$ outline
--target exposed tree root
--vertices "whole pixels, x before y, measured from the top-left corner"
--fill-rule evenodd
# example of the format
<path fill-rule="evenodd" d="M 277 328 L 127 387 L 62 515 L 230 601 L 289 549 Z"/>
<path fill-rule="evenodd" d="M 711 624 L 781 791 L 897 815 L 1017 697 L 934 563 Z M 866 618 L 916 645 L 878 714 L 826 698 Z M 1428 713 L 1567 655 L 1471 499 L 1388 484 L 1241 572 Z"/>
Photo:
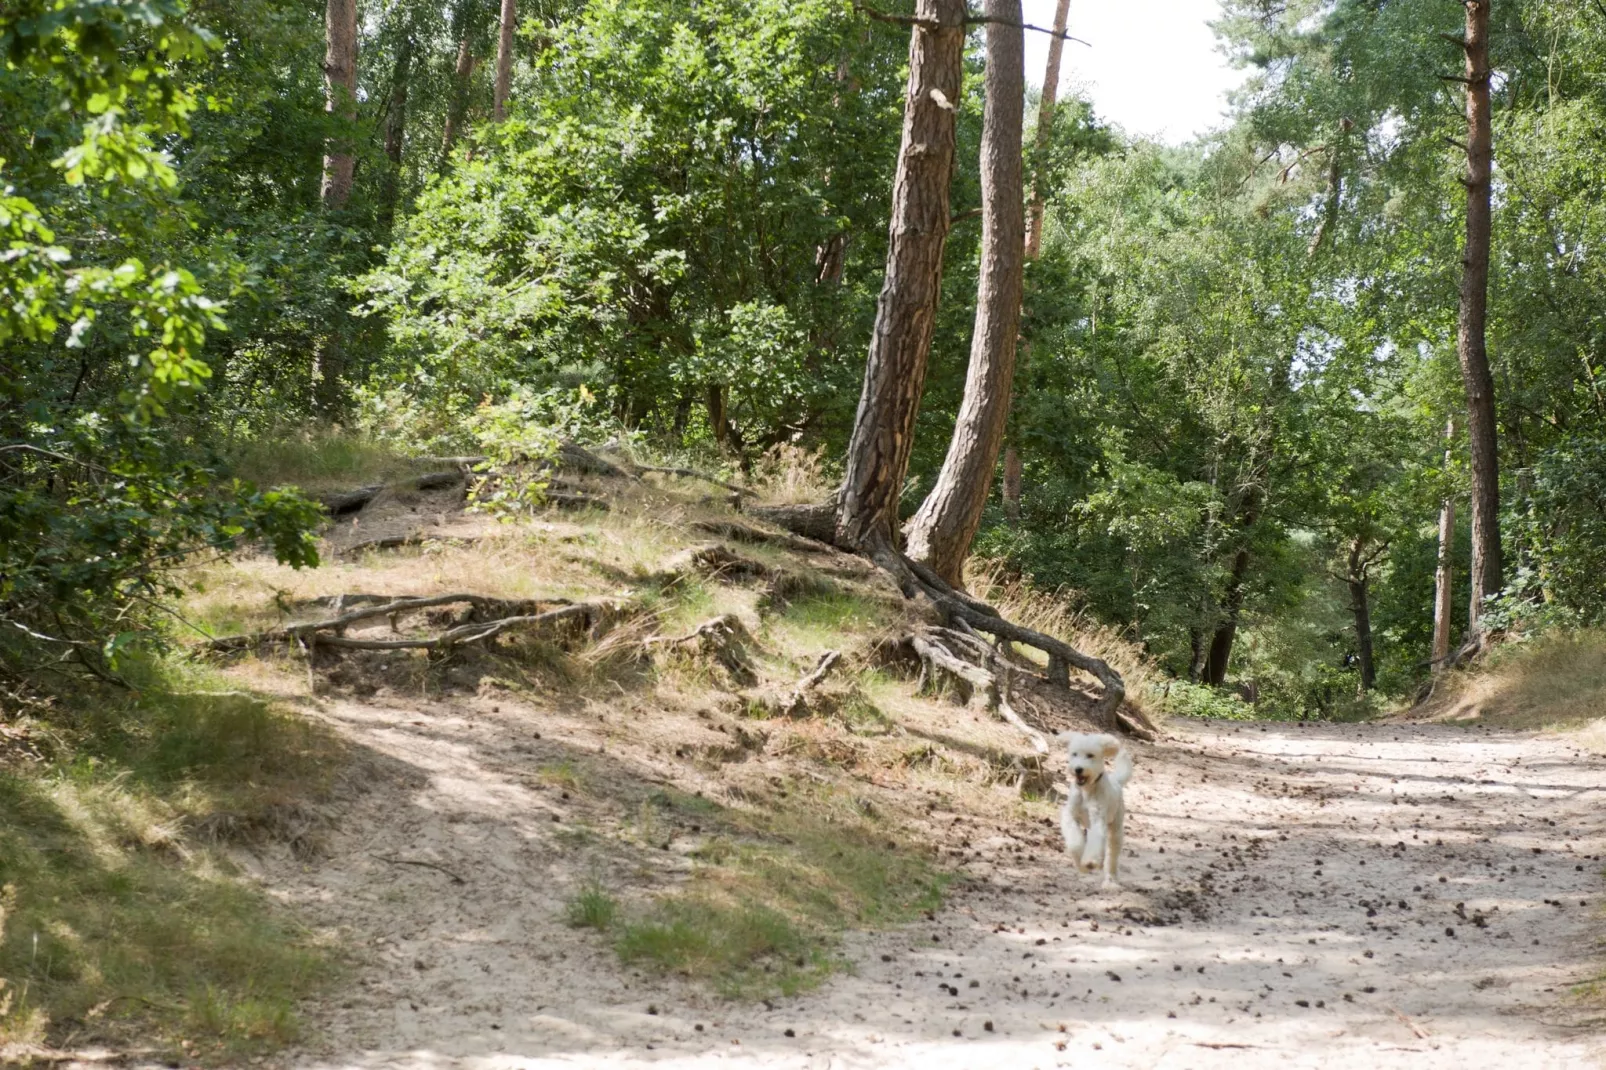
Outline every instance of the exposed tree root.
<path fill-rule="evenodd" d="M 836 549 L 830 543 L 796 535 L 786 531 L 768 531 L 738 522 L 721 520 L 698 520 L 688 525 L 694 529 L 742 543 L 774 545 L 787 550 L 810 554 L 833 553 Z"/>
<path fill-rule="evenodd" d="M 655 650 L 663 649 L 714 661 L 728 673 L 733 683 L 744 687 L 756 684 L 758 677 L 749 660 L 746 649 L 750 637 L 740 619 L 731 614 L 724 614 L 704 622 L 685 635 L 677 636 L 655 636 L 644 641 L 643 646 L 650 656 Z"/>
<path fill-rule="evenodd" d="M 456 593 L 426 597 L 392 599 L 319 621 L 296 624 L 255 634 L 214 639 L 203 648 L 215 652 L 233 652 L 282 643 L 307 650 L 322 646 L 340 649 L 379 650 L 421 649 L 441 653 L 460 646 L 487 641 L 513 628 L 556 629 L 564 627 L 598 637 L 622 613 L 622 605 L 613 601 L 573 603 L 560 599 L 513 601 L 466 593 Z M 399 633 L 399 621 L 402 616 L 449 605 L 468 605 L 468 609 L 453 626 L 436 635 L 389 638 L 351 638 L 345 634 L 351 625 L 388 616 L 392 631 Z M 351 596 L 367 601 L 374 596 Z"/>
<path fill-rule="evenodd" d="M 827 546 L 837 546 L 836 531 L 836 507 L 833 503 L 753 507 L 747 509 L 747 515 L 765 521 L 794 534 Z"/>
<path fill-rule="evenodd" d="M 955 587 L 884 540 L 861 547 L 840 547 L 865 556 L 892 579 L 906 599 L 923 599 L 936 611 L 942 626 L 909 637 L 929 683 L 931 673 L 939 669 L 964 683 L 1007 720 L 1026 731 L 1036 747 L 1043 744 L 1042 734 L 1026 725 L 1009 705 L 1010 673 L 1031 671 L 1011 663 L 1012 644 L 1018 643 L 1039 650 L 1048 657 L 1047 680 L 1068 689 L 1071 666 L 1097 678 L 1104 691 L 1092 710 L 1095 721 L 1105 730 L 1122 731 L 1146 741 L 1157 738 L 1157 730 L 1140 711 L 1124 706 L 1125 686 L 1121 676 L 1103 660 L 1084 653 L 1057 638 L 1009 621 L 995 608 Z M 825 539 L 835 544 L 835 503 L 756 511 L 752 513 L 806 537 L 818 537 L 830 527 Z M 990 645 L 978 632 L 993 636 Z"/>

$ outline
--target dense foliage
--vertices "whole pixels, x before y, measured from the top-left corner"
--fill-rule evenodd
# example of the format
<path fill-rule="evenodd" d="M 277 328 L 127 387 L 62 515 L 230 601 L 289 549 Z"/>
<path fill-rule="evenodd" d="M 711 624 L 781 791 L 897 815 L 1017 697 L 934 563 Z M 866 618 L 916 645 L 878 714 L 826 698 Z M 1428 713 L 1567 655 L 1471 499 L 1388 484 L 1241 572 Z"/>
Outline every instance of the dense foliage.
<path fill-rule="evenodd" d="M 856 399 L 881 274 L 903 95 L 907 31 L 841 0 L 523 0 L 506 121 L 491 121 L 498 6 L 487 0 L 373 0 L 360 6 L 356 119 L 325 105 L 323 6 L 303 0 L 26 0 L 1 15 L 0 178 L 0 350 L 0 610 L 12 672 L 69 654 L 98 668 L 135 634 L 178 563 L 266 539 L 285 561 L 312 564 L 313 510 L 293 494 L 233 481 L 227 459 L 299 426 L 338 424 L 412 453 L 501 441 L 616 435 L 749 468 L 783 442 L 841 456 Z M 1460 7 L 1344 0 L 1229 0 L 1218 28 L 1227 47 L 1254 72 L 1229 124 L 1201 143 L 1171 148 L 1124 139 L 1077 100 L 1062 101 L 1048 152 L 1028 152 L 1049 198 L 1045 251 L 1028 269 L 1024 336 L 1008 441 L 1026 468 L 1020 522 L 991 506 L 978 548 L 1120 626 L 1177 677 L 1235 685 L 1243 696 L 1287 713 L 1351 710 L 1372 664 L 1382 694 L 1408 695 L 1427 671 L 1440 501 L 1465 499 L 1464 425 L 1446 444 L 1445 425 L 1465 407 L 1453 348 L 1462 204 L 1457 34 Z M 1503 0 L 1494 7 L 1496 209 L 1489 341 L 1496 377 L 1509 583 L 1488 618 L 1511 634 L 1606 616 L 1606 278 L 1598 251 L 1606 237 L 1606 24 L 1587 0 Z M 934 478 L 957 409 L 975 297 L 979 44 L 967 74 L 943 296 L 907 507 Z M 354 195 L 338 208 L 320 203 L 322 157 L 337 143 L 356 155 Z M 1464 507 L 1454 559 L 1466 570 Z"/>

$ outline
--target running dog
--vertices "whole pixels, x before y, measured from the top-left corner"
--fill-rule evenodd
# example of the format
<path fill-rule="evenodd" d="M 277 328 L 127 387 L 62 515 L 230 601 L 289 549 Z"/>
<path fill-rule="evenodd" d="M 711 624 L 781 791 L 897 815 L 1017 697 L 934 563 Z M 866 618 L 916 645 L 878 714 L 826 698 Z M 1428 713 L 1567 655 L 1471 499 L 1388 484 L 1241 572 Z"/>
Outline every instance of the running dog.
<path fill-rule="evenodd" d="M 1124 788 L 1132 773 L 1133 763 L 1131 752 L 1116 737 L 1105 734 L 1082 734 L 1062 733 L 1055 737 L 1066 744 L 1072 783 L 1069 796 L 1061 811 L 1061 825 L 1067 853 L 1075 859 L 1079 870 L 1091 872 L 1104 868 L 1104 887 L 1118 887 L 1118 869 L 1124 831 Z"/>

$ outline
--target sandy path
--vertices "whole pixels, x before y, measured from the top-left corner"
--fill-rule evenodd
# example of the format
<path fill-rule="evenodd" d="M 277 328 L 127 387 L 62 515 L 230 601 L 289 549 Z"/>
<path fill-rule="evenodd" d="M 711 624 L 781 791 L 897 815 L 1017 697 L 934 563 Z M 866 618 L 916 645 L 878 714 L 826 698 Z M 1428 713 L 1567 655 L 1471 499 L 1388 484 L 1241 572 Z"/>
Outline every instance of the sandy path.
<path fill-rule="evenodd" d="M 262 876 L 302 909 L 373 949 L 348 998 L 314 1016 L 326 1047 L 294 1056 L 296 1067 L 874 1067 L 969 1068 L 1454 1067 L 1549 1068 L 1606 1065 L 1606 1045 L 1569 989 L 1598 972 L 1602 855 L 1606 850 L 1606 763 L 1557 738 L 1441 726 L 1183 725 L 1171 742 L 1143 749 L 1131 792 L 1124 889 L 1109 895 L 1071 875 L 1046 826 L 1019 830 L 1037 845 L 968 853 L 967 878 L 936 918 L 895 933 L 855 938 L 849 947 L 858 970 L 801 999 L 731 1005 L 674 982 L 620 970 L 602 942 L 557 921 L 574 874 L 558 870 L 579 801 L 531 781 L 531 735 L 495 719 L 339 704 L 333 716 L 406 777 L 365 797 L 343 821 L 331 858 L 307 867 L 268 862 Z M 466 879 L 461 886 L 436 870 L 384 861 L 384 857 L 436 860 Z"/>

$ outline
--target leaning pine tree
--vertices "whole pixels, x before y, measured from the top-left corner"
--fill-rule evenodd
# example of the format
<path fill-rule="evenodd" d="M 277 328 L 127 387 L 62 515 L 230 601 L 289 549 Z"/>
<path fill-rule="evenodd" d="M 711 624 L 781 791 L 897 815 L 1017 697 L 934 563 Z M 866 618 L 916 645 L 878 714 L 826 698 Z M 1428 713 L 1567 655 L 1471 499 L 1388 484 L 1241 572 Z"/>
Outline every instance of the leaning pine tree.
<path fill-rule="evenodd" d="M 839 546 L 866 555 L 892 577 L 906 597 L 927 600 L 936 620 L 907 637 L 907 647 L 920 659 L 926 680 L 948 676 L 1030 736 L 1040 751 L 1048 750 L 1044 737 L 1016 714 L 1009 700 L 1019 679 L 1068 688 L 1070 666 L 1090 673 L 1104 686 L 1092 714 L 1111 728 L 1121 727 L 1149 739 L 1154 729 L 1139 712 L 1121 709 L 1125 683 L 1113 668 L 1058 639 L 1011 622 L 897 547 L 899 497 L 909 461 L 915 420 L 922 393 L 940 286 L 942 256 L 949 224 L 949 187 L 953 168 L 955 112 L 961 82 L 965 11 L 962 0 L 918 0 L 913 25 L 903 137 L 894 182 L 887 266 L 841 490 L 829 510 L 831 524 L 821 524 L 820 509 L 781 508 L 754 511 L 804 534 L 829 538 Z M 994 34 L 1013 34 L 1015 62 L 1019 66 L 1021 18 L 1018 0 L 988 7 L 989 57 L 995 54 Z M 1035 648 L 1048 657 L 1046 680 L 1013 651 L 1015 642 Z M 1013 90 L 1014 142 L 1018 168 L 1021 82 L 1017 72 Z M 1020 183 L 1016 177 L 1013 240 L 1017 253 L 1021 245 Z M 989 471 L 997 456 L 998 435 L 986 434 L 990 452 Z M 1013 289 L 1018 316 L 1019 282 Z"/>
<path fill-rule="evenodd" d="M 1024 49 L 1020 0 L 987 0 L 984 125 L 981 146 L 982 242 L 976 314 L 964 394 L 950 445 L 935 485 L 906 528 L 908 553 L 954 587 L 963 586 L 963 568 L 981 521 L 1008 420 L 1022 305 L 1025 216 L 1022 155 L 1024 92 Z"/>

